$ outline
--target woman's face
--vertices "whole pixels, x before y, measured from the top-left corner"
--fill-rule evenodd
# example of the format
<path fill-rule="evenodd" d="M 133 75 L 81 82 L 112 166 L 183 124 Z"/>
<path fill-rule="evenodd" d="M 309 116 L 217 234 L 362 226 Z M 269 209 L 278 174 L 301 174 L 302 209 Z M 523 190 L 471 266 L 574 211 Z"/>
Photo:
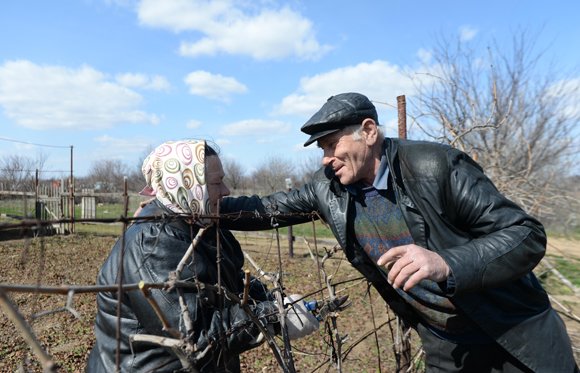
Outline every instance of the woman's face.
<path fill-rule="evenodd" d="M 224 176 L 225 176 L 221 162 L 217 155 L 213 155 L 206 158 L 206 176 L 208 195 L 211 211 L 209 212 L 217 212 L 217 204 L 221 198 L 230 194 L 230 191 L 223 181 Z"/>

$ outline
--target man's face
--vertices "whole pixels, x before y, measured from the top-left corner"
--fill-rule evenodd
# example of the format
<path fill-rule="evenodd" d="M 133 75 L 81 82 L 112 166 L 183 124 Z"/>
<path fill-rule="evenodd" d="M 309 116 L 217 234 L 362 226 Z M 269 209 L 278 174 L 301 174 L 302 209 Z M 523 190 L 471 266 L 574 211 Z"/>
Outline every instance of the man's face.
<path fill-rule="evenodd" d="M 343 185 L 349 185 L 361 180 L 370 185 L 374 182 L 374 164 L 371 155 L 371 149 L 364 133 L 362 134 L 362 138 L 355 140 L 352 133 L 347 130 L 328 135 L 318 140 L 318 145 L 323 151 L 322 165 L 329 166 L 334 170 L 335 174 Z"/>
<path fill-rule="evenodd" d="M 223 169 L 221 162 L 218 156 L 210 156 L 206 158 L 206 178 L 208 194 L 210 204 L 211 212 L 217 212 L 217 204 L 221 198 L 229 195 L 230 191 L 224 183 L 223 179 L 225 175 Z"/>

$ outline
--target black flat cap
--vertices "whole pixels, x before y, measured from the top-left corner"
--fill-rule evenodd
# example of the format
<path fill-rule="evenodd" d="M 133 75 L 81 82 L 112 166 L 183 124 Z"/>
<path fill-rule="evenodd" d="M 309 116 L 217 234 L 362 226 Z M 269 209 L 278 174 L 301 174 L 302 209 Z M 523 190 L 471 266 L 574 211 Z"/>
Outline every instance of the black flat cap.
<path fill-rule="evenodd" d="M 361 124 L 365 118 L 371 118 L 378 124 L 377 112 L 375 107 L 367 97 L 358 93 L 348 92 L 350 93 L 343 93 L 331 96 L 318 112 L 317 112 L 301 127 L 301 131 L 312 136 L 305 142 L 304 146 L 307 146 L 324 136 L 338 131 L 350 125 Z"/>

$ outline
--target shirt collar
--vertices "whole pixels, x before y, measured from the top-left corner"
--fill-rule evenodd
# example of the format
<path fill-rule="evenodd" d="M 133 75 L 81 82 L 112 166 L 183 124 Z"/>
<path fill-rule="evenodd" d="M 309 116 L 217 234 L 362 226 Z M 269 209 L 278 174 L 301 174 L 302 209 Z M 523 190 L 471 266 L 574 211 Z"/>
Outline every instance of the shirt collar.
<path fill-rule="evenodd" d="M 377 173 L 373 185 L 377 190 L 387 190 L 388 188 L 389 167 L 386 154 L 383 152 Z"/>

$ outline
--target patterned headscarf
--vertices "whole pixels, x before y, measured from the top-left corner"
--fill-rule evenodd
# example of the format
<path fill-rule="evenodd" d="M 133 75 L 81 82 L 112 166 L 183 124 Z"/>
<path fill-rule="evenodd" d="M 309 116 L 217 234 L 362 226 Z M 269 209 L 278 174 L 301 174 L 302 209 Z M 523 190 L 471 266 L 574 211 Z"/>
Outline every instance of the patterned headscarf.
<path fill-rule="evenodd" d="M 169 141 L 160 145 L 151 152 L 143 162 L 142 169 L 147 185 L 140 194 L 148 196 L 154 196 L 169 209 L 177 213 L 194 215 L 198 214 L 202 215 L 209 211 L 209 202 L 205 177 L 205 148 L 206 144 L 204 140 L 187 139 L 178 141 Z"/>

